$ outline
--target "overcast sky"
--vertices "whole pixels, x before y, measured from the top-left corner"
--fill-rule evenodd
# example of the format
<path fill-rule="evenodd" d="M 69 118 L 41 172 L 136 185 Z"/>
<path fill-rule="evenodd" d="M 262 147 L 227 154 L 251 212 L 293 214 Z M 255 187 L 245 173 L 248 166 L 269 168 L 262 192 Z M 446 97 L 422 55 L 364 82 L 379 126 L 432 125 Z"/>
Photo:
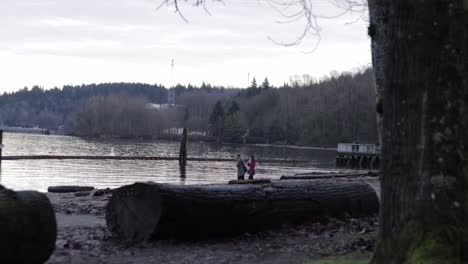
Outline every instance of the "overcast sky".
<path fill-rule="evenodd" d="M 248 74 L 260 81 L 267 77 L 275 86 L 289 81 L 289 77 L 296 74 L 308 74 L 319 78 L 333 71 L 351 71 L 370 64 L 370 41 L 367 35 L 366 23 L 361 20 L 354 22 L 360 14 L 345 15 L 338 18 L 319 20 L 321 41 L 314 52 L 305 54 L 315 47 L 317 38 L 309 38 L 299 46 L 285 47 L 273 43 L 269 37 L 279 42 L 293 41 L 304 29 L 304 20 L 291 23 L 276 23 L 285 19 L 266 3 L 258 0 L 225 0 L 223 4 L 209 4 L 210 17 L 202 8 L 193 8 L 188 5 L 182 5 L 183 13 L 190 23 L 187 23 L 173 12 L 173 6 L 156 9 L 161 0 L 0 0 L 0 91 L 12 91 L 27 86 L 38 85 L 48 88 L 70 84 L 113 82 L 139 82 L 171 85 L 176 82 L 200 85 L 202 81 L 225 86 L 246 87 Z M 315 13 L 322 16 L 332 16 L 342 12 L 326 0 L 314 0 Z M 172 58 L 175 62 L 173 74 L 170 67 Z"/>

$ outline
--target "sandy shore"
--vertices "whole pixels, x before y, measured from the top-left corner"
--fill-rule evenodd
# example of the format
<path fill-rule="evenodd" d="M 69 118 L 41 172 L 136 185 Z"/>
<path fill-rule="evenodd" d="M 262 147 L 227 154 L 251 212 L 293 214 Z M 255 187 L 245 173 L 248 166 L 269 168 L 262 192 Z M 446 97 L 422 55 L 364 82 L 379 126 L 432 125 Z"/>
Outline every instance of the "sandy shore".
<path fill-rule="evenodd" d="M 78 264 L 110 263 L 114 264 L 135 263 L 188 263 L 192 264 L 231 263 L 305 263 L 324 256 L 341 255 L 356 251 L 368 253 L 373 249 L 377 226 L 377 217 L 368 217 L 360 219 L 319 219 L 315 222 L 296 226 L 286 226 L 274 230 L 252 234 L 246 233 L 237 237 L 200 241 L 183 241 L 165 240 L 148 243 L 132 244 L 126 241 L 120 241 L 112 237 L 105 227 L 105 207 L 110 195 L 94 197 L 88 196 L 77 197 L 73 194 L 48 194 L 56 212 L 58 224 L 58 234 L 55 251 L 47 264 L 63 263 Z M 342 181 L 366 181 L 379 192 L 378 180 L 371 178 L 361 179 L 338 179 Z"/>

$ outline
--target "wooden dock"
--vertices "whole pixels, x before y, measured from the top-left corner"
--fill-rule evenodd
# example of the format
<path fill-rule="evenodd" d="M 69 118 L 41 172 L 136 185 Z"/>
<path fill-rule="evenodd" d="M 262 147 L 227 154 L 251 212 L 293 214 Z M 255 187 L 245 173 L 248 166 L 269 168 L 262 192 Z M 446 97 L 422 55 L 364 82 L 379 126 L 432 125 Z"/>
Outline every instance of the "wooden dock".
<path fill-rule="evenodd" d="M 368 144 L 346 143 L 339 143 L 337 148 L 336 161 L 336 167 L 345 167 L 365 169 L 380 169 L 380 147 L 374 144 Z"/>

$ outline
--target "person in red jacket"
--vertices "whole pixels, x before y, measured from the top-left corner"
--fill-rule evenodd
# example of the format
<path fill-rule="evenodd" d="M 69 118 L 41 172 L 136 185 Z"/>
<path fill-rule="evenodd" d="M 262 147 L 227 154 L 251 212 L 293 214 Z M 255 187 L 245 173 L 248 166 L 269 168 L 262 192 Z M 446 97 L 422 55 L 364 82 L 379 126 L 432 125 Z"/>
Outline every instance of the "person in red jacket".
<path fill-rule="evenodd" d="M 248 163 L 248 168 L 249 168 L 248 172 L 249 176 L 249 180 L 253 180 L 253 177 L 255 174 L 256 161 L 255 160 L 254 155 L 251 155 L 251 158 L 249 162 Z"/>

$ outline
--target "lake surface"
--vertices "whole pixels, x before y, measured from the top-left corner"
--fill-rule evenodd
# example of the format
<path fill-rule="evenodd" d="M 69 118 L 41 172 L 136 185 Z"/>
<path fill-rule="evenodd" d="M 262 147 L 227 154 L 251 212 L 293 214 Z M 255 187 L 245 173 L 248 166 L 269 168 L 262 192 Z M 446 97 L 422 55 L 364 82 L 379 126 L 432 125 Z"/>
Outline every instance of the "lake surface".
<path fill-rule="evenodd" d="M 236 171 L 235 162 L 202 162 L 188 161 L 186 176 L 181 178 L 177 161 L 117 160 L 26 160 L 12 161 L 4 160 L 1 165 L 0 178 L 0 184 L 16 190 L 32 189 L 46 192 L 47 186 L 60 185 L 89 185 L 97 187 L 116 187 L 138 181 L 146 181 L 167 182 L 181 184 L 210 183 L 223 183 L 236 178 Z M 86 139 L 75 137 L 66 136 L 4 133 L 3 140 L 4 147 L 2 155 L 109 155 L 112 147 L 117 156 L 178 156 L 179 143 L 170 141 L 116 140 Z M 246 156 L 252 154 L 258 159 L 285 159 L 306 160 L 306 163 L 296 164 L 258 163 L 256 177 L 277 179 L 282 175 L 290 175 L 296 173 L 316 171 L 336 171 L 335 164 L 335 152 L 328 150 L 306 149 L 270 146 L 238 145 L 231 144 L 221 145 L 199 142 L 188 142 L 188 157 L 221 158 L 234 158 L 238 152 Z"/>

